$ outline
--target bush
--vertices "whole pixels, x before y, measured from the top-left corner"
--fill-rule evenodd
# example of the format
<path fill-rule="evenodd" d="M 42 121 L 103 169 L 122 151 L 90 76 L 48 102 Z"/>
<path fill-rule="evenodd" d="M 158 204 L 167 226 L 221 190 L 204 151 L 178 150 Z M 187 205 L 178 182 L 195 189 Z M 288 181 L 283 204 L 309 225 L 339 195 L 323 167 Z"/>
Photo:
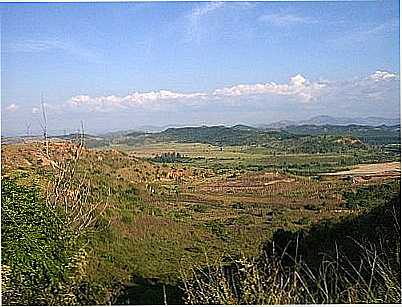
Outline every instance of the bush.
<path fill-rule="evenodd" d="M 49 209 L 40 197 L 37 187 L 25 187 L 17 184 L 15 180 L 6 178 L 2 180 L 2 212 L 1 216 L 2 228 L 2 269 L 5 273 L 7 281 L 3 286 L 2 297 L 4 304 L 15 305 L 33 305 L 50 304 L 48 293 L 57 292 L 58 285 L 66 279 L 68 270 L 69 258 L 72 254 L 73 246 L 69 232 L 64 227 L 64 219 L 60 213 Z"/>
<path fill-rule="evenodd" d="M 400 182 L 401 181 L 397 180 L 386 184 L 365 186 L 357 188 L 356 191 L 348 191 L 343 194 L 346 200 L 345 207 L 355 209 L 368 209 L 384 204 L 397 195 L 400 195 Z"/>

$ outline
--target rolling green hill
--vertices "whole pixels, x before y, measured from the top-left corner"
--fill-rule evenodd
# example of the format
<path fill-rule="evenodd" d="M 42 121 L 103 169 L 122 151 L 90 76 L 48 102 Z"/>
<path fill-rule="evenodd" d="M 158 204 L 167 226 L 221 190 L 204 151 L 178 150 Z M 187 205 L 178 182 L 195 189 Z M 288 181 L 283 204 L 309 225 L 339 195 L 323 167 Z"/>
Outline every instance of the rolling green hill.
<path fill-rule="evenodd" d="M 310 136 L 320 135 L 352 136 L 360 139 L 364 143 L 373 145 L 394 144 L 400 144 L 400 125 L 388 126 L 383 125 L 378 127 L 354 125 L 341 126 L 327 125 L 322 126 L 314 125 L 301 125 L 299 126 L 290 126 L 285 128 L 284 130 L 295 135 L 312 135 Z"/>
<path fill-rule="evenodd" d="M 373 145 L 400 144 L 399 126 L 383 126 L 377 127 L 350 125 L 348 126 L 333 126 L 329 125 L 323 126 L 308 125 L 298 126 L 292 126 L 279 130 L 268 130 L 260 129 L 243 125 L 237 125 L 232 127 L 220 126 L 208 126 L 176 128 L 169 128 L 159 133 L 146 134 L 142 133 L 128 134 L 124 142 L 130 145 L 145 143 L 170 142 L 185 143 L 197 143 L 210 144 L 216 146 L 258 146 L 268 148 L 276 151 L 293 153 L 342 152 L 358 149 L 368 149 Z"/>

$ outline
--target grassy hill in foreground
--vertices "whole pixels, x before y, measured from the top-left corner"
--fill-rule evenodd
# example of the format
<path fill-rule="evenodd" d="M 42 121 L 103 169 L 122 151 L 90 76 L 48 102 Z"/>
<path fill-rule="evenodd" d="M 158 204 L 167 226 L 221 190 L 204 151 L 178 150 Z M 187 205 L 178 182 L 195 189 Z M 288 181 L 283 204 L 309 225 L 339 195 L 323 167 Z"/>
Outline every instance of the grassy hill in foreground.
<path fill-rule="evenodd" d="M 239 259 L 235 264 L 216 266 L 211 269 L 198 269 L 196 274 L 197 278 L 191 277 L 184 284 L 186 302 L 193 304 L 313 304 L 367 303 L 401 303 L 401 247 L 400 226 L 401 202 L 399 194 L 391 195 L 386 202 L 371 209 L 358 216 L 346 218 L 338 222 L 329 221 L 315 225 L 307 231 L 291 232 L 280 230 L 274 233 L 272 240 L 267 242 L 258 258 L 248 259 Z"/>
<path fill-rule="evenodd" d="M 290 171 L 296 167 L 307 168 L 314 172 L 321 171 L 320 160 L 325 159 L 325 169 L 333 166 L 331 161 L 338 161 L 341 155 L 271 155 L 256 153 L 255 148 L 246 146 L 243 151 L 232 151 L 233 159 L 228 161 L 214 153 L 211 160 L 199 159 L 165 163 L 152 163 L 128 152 L 86 149 L 69 142 L 50 142 L 47 155 L 43 142 L 2 146 L 2 209 L 3 245 L 7 253 L 2 259 L 6 289 L 5 296 L 12 304 L 104 304 L 111 303 L 162 304 L 164 288 L 169 303 L 179 303 L 183 300 L 181 287 L 193 268 L 220 268 L 219 264 L 230 265 L 257 255 L 266 241 L 271 239 L 278 230 L 294 232 L 305 230 L 327 219 L 335 223 L 343 217 L 364 214 L 363 203 L 377 204 L 386 199 L 386 194 L 397 193 L 401 181 L 391 176 L 372 176 L 357 183 L 335 177 L 314 179 L 308 176 L 295 175 Z M 346 193 L 366 186 L 370 196 L 364 190 L 352 195 Z M 218 172 L 217 163 L 226 164 L 226 172 Z M 354 200 L 356 206 L 344 207 L 349 198 Z M 380 191 L 371 191 L 372 186 L 388 186 Z M 36 261 L 32 258 L 40 250 L 43 256 Z M 247 168 L 237 167 L 238 163 L 250 164 Z M 20 225 L 16 231 L 14 222 L 17 218 Z M 356 160 L 346 160 L 348 166 Z M 48 223 L 40 222 L 43 217 Z M 58 237 L 59 232 L 65 235 Z"/>

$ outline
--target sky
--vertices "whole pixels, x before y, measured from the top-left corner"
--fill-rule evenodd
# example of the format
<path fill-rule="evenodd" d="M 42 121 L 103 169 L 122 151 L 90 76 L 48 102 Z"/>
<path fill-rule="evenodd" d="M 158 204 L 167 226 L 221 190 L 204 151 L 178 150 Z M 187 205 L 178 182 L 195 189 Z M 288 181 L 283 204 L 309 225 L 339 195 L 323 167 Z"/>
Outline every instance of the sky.
<path fill-rule="evenodd" d="M 322 2 L 208 2 L 98 3 L 48 3 L 0 4 L 1 18 L 1 135 L 25 134 L 28 128 L 32 134 L 41 132 L 41 98 L 42 92 L 48 119 L 48 128 L 51 133 L 73 132 L 79 128 L 81 119 L 87 132 L 95 133 L 146 126 L 227 125 L 241 124 L 258 125 L 283 120 L 300 120 L 319 115 L 346 117 L 380 116 L 390 118 L 400 118 L 399 90 L 400 86 L 399 47 L 399 0 L 377 1 Z"/>

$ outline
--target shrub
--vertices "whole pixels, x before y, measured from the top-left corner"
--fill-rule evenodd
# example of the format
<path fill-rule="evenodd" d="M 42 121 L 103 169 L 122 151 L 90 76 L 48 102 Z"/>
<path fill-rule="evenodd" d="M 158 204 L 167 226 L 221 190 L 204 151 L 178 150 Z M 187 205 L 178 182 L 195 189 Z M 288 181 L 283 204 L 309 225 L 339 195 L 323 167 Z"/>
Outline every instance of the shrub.
<path fill-rule="evenodd" d="M 3 303 L 11 305 L 37 305 L 50 303 L 47 293 L 58 288 L 58 284 L 66 280 L 68 269 L 69 259 L 72 255 L 73 245 L 69 231 L 64 226 L 64 219 L 60 212 L 50 210 L 39 196 L 38 188 L 34 187 L 25 187 L 17 184 L 15 180 L 6 178 L 2 180 L 2 213 L 1 217 L 2 227 L 2 266 L 6 271 L 7 281 L 3 286 L 2 297 Z"/>

